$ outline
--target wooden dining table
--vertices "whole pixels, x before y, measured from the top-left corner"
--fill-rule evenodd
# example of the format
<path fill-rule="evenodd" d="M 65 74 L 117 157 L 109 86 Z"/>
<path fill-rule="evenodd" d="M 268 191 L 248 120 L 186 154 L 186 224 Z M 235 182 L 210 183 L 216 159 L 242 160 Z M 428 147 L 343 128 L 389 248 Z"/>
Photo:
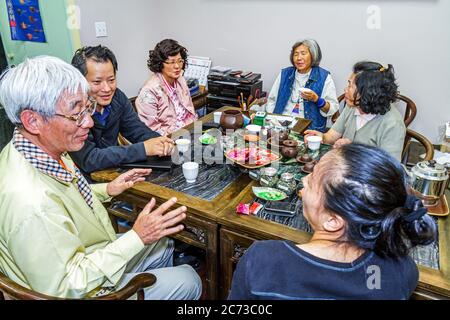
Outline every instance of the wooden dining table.
<path fill-rule="evenodd" d="M 289 240 L 299 243 L 306 243 L 311 237 L 310 230 L 302 229 L 305 224 L 301 221 L 294 227 L 266 217 L 236 214 L 236 208 L 239 203 L 248 203 L 253 201 L 255 197 L 252 191 L 252 186 L 259 186 L 258 182 L 250 178 L 247 170 L 230 164 L 207 165 L 202 163 L 196 184 L 190 185 L 184 181 L 179 165 L 171 172 L 152 173 L 145 182 L 139 183 L 114 199 L 108 207 L 108 211 L 113 220 L 118 217 L 134 221 L 147 202 L 153 197 L 159 204 L 175 196 L 178 200 L 177 205 L 188 207 L 184 230 L 172 237 L 200 249 L 205 253 L 206 275 L 204 291 L 207 299 L 223 299 L 227 297 L 230 287 L 234 270 L 239 259 L 245 251 L 254 241 L 270 239 Z M 437 269 L 419 266 L 420 274 L 419 284 L 413 298 L 424 299 L 450 299 L 450 275 L 448 250 L 449 246 L 450 224 L 448 219 L 439 219 L 439 265 Z M 121 173 L 121 169 L 111 169 L 92 173 L 92 178 L 99 182 L 109 182 Z M 310 124 L 309 120 L 300 119 L 293 129 L 302 134 Z M 209 114 L 199 120 L 203 122 L 213 122 L 213 114 Z M 129 203 L 131 209 L 125 210 L 116 205 L 121 202 Z M 219 112 L 236 107 L 222 107 Z M 193 124 L 185 128 L 192 131 Z"/>

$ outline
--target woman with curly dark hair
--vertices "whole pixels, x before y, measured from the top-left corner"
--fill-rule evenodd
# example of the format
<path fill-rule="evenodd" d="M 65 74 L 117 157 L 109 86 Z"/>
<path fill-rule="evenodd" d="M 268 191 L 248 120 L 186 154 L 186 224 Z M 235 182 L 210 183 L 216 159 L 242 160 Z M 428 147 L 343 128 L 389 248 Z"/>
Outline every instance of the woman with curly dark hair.
<path fill-rule="evenodd" d="M 149 50 L 149 57 L 147 63 L 149 69 L 153 72 L 141 89 L 136 101 L 136 106 L 140 119 L 151 129 L 163 135 L 168 135 L 177 130 L 195 121 L 197 117 L 186 81 L 183 77 L 183 72 L 186 66 L 187 50 L 176 41 L 171 39 L 165 39 L 157 44 L 154 50 Z"/>
<path fill-rule="evenodd" d="M 306 130 L 304 135 L 316 135 L 323 136 L 323 143 L 332 144 L 337 147 L 347 143 L 356 142 L 363 143 L 384 149 L 398 159 L 400 159 L 404 141 L 406 130 L 402 117 L 393 104 L 396 100 L 398 86 L 395 79 L 393 66 L 389 64 L 387 68 L 376 62 L 361 61 L 355 64 L 353 68 L 353 72 L 350 76 L 345 91 L 345 98 L 346 106 L 334 125 L 324 134 L 314 130 Z"/>

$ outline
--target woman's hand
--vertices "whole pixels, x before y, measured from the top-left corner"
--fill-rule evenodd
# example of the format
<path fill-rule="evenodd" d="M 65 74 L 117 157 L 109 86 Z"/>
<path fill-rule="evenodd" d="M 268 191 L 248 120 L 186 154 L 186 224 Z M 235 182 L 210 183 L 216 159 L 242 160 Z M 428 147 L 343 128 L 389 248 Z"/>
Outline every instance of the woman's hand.
<path fill-rule="evenodd" d="M 324 133 L 320 132 L 316 130 L 306 130 L 304 133 L 304 139 L 306 142 L 306 137 L 309 136 L 319 136 L 323 138 Z"/>
<path fill-rule="evenodd" d="M 124 191 L 132 187 L 137 183 L 145 180 L 145 176 L 147 176 L 151 173 L 152 169 L 133 169 L 122 174 L 112 181 L 107 184 L 107 193 L 111 196 L 116 196 L 120 194 Z"/>
<path fill-rule="evenodd" d="M 353 142 L 349 139 L 345 138 L 340 138 L 342 139 L 339 139 L 334 143 L 333 148 L 338 148 L 344 145 L 352 143 Z"/>
<path fill-rule="evenodd" d="M 304 142 L 308 147 L 308 141 L 307 137 L 312 136 L 320 136 L 322 138 L 322 142 L 324 138 L 324 134 L 321 132 L 314 130 L 306 130 L 304 133 Z"/>
<path fill-rule="evenodd" d="M 306 130 L 304 133 L 304 140 L 306 143 L 306 137 L 312 135 L 321 136 L 322 138 L 322 143 L 333 145 L 336 141 L 342 137 L 342 134 L 338 133 L 338 132 L 331 128 L 325 133 L 320 132 L 315 130 Z"/>
<path fill-rule="evenodd" d="M 305 100 L 311 101 L 313 102 L 317 102 L 319 98 L 319 96 L 312 90 L 307 90 L 309 91 L 305 91 L 301 92 L 301 97 Z"/>

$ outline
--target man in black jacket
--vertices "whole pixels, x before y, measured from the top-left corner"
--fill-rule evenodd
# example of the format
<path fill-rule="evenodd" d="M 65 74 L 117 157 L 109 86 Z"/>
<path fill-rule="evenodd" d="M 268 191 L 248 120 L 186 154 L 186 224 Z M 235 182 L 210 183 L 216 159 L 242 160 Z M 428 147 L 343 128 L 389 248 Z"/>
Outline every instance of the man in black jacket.
<path fill-rule="evenodd" d="M 106 47 L 100 45 L 93 47 L 84 47 L 76 51 L 71 63 L 88 79 L 90 87 L 89 96 L 97 101 L 97 107 L 93 114 L 94 126 L 90 131 L 88 139 L 81 150 L 70 154 L 72 158 L 86 176 L 95 171 L 118 166 L 123 163 L 130 163 L 145 160 L 147 156 L 166 156 L 171 154 L 174 145 L 172 140 L 166 137 L 161 137 L 158 133 L 151 130 L 139 119 L 126 95 L 116 87 L 117 60 L 111 50 Z M 118 146 L 118 137 L 119 133 L 133 144 L 124 146 Z"/>

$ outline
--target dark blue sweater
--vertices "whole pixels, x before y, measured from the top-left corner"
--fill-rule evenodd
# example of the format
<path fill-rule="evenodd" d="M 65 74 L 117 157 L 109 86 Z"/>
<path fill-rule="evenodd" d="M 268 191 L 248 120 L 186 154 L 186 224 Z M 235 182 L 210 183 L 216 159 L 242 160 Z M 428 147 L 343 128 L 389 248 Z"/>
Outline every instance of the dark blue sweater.
<path fill-rule="evenodd" d="M 229 298 L 233 300 L 244 299 L 287 299 L 291 300 L 300 299 L 314 300 L 319 299 L 409 299 L 418 282 L 418 270 L 413 260 L 408 256 L 399 259 L 383 258 L 369 251 L 351 263 L 340 263 L 318 258 L 298 248 L 294 243 L 287 241 L 272 241 L 257 241 L 248 249 L 239 262 L 233 277 L 232 287 Z"/>
<path fill-rule="evenodd" d="M 91 129 L 88 138 L 80 151 L 70 153 L 71 157 L 84 174 L 108 168 L 115 167 L 122 163 L 129 163 L 146 160 L 146 155 L 143 141 L 152 138 L 160 136 L 158 133 L 151 130 L 140 120 L 127 97 L 121 90 L 117 89 L 111 103 L 111 112 L 107 120 L 105 125 L 100 124 L 94 117 L 94 125 Z M 118 138 L 119 132 L 129 141 L 134 144 L 122 147 L 118 145 Z"/>

